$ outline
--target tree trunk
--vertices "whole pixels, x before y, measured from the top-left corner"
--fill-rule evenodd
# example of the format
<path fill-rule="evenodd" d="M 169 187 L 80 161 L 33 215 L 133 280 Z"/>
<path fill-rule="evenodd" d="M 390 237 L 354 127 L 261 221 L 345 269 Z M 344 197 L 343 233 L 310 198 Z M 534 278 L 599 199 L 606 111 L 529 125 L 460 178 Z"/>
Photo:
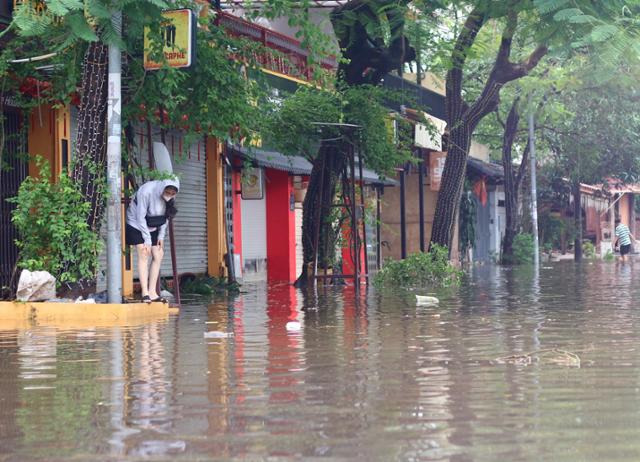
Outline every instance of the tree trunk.
<path fill-rule="evenodd" d="M 502 152 L 502 162 L 504 173 L 505 203 L 506 220 L 505 227 L 505 233 L 502 244 L 502 262 L 508 264 L 513 263 L 513 241 L 517 231 L 517 198 L 518 190 L 513 173 L 512 158 L 512 149 L 518 127 L 519 117 L 517 109 L 517 98 L 508 115 L 504 129 Z"/>
<path fill-rule="evenodd" d="M 446 247 L 450 250 L 463 187 L 466 171 L 466 166 L 470 144 L 470 132 L 466 123 L 460 123 L 449 133 L 447 157 L 441 180 L 441 185 L 437 200 L 430 245 L 435 243 Z"/>
<path fill-rule="evenodd" d="M 93 42 L 89 45 L 84 57 L 81 82 L 82 88 L 81 102 L 78 114 L 78 130 L 72 176 L 73 180 L 80 186 L 80 190 L 86 201 L 91 203 L 91 208 L 86 220 L 91 230 L 99 232 L 101 221 L 104 211 L 104 195 L 105 189 L 104 178 L 106 166 L 107 91 L 108 69 L 108 47 L 100 42 Z"/>
<path fill-rule="evenodd" d="M 582 261 L 582 240 L 583 236 L 582 229 L 582 218 L 581 197 L 580 182 L 575 182 L 572 187 L 572 191 L 574 200 L 574 219 L 575 227 L 576 235 L 575 233 L 574 251 L 575 261 Z"/>
<path fill-rule="evenodd" d="M 82 91 L 81 102 L 78 114 L 78 132 L 73 160 L 73 170 L 71 176 L 75 183 L 79 185 L 80 190 L 85 201 L 91 204 L 90 210 L 86 218 L 90 229 L 96 233 L 100 231 L 101 222 L 105 207 L 104 197 L 106 186 L 104 179 L 106 170 L 107 89 L 108 71 L 108 47 L 100 42 L 93 42 L 89 44 L 84 57 L 81 81 Z M 86 297 L 89 293 L 94 292 L 96 282 L 95 277 L 91 280 L 82 280 L 62 288 L 60 292 L 62 297 L 74 298 L 79 295 Z M 74 262 L 64 262 L 68 267 L 78 263 Z"/>
<path fill-rule="evenodd" d="M 316 248 L 315 237 L 318 230 L 318 247 L 317 251 L 318 269 L 331 265 L 335 259 L 335 246 L 337 234 L 331 223 L 327 222 L 330 215 L 338 181 L 345 167 L 346 157 L 340 149 L 334 145 L 323 145 L 314 161 L 308 188 L 303 204 L 303 225 L 302 229 L 303 243 L 303 261 L 302 272 L 295 283 L 296 287 L 302 287 L 312 282 L 314 258 L 316 254 Z"/>
<path fill-rule="evenodd" d="M 464 69 L 467 56 L 480 30 L 488 18 L 485 2 L 481 2 L 469 14 L 457 38 L 451 57 L 451 69 L 447 72 L 445 101 L 447 116 L 447 126 L 449 130 L 448 154 L 446 160 L 435 212 L 431 242 L 446 246 L 450 249 L 458 209 L 463 187 L 471 135 L 482 118 L 497 108 L 501 88 L 507 83 L 525 76 L 533 69 L 547 52 L 546 46 L 540 45 L 524 60 L 518 63 L 511 63 L 510 58 L 512 42 L 518 23 L 518 12 L 514 10 L 507 14 L 505 28 L 502 34 L 500 45 L 496 59 L 480 96 L 471 104 L 467 104 L 463 98 Z"/>
<path fill-rule="evenodd" d="M 516 98 L 511 108 L 504 127 L 502 154 L 502 163 L 504 172 L 505 204 L 506 220 L 505 229 L 505 233 L 502 244 L 502 264 L 509 264 L 513 262 L 513 241 L 518 231 L 519 224 L 518 203 L 519 191 L 526 169 L 528 159 L 529 143 L 526 145 L 517 174 L 514 173 L 512 162 L 512 151 L 518 129 L 520 117 L 518 111 L 518 106 L 519 98 Z"/>

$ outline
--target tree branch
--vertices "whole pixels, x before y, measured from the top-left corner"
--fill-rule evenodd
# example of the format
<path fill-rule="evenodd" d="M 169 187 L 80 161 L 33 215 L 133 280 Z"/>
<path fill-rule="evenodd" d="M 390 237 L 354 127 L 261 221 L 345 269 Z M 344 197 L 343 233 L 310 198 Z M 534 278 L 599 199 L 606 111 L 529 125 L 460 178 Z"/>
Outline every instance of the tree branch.
<path fill-rule="evenodd" d="M 547 54 L 548 50 L 547 45 L 539 45 L 524 61 L 514 64 L 509 61 L 513 38 L 517 28 L 518 20 L 518 13 L 514 10 L 510 10 L 507 17 L 507 23 L 503 32 L 499 49 L 494 65 L 483 90 L 479 98 L 469 109 L 467 116 L 468 120 L 473 128 L 486 114 L 493 110 L 499 102 L 499 92 L 504 84 L 522 77 L 528 74 L 539 62 Z"/>
<path fill-rule="evenodd" d="M 530 54 L 528 58 L 521 62 L 516 64 L 510 64 L 511 72 L 507 73 L 506 78 L 508 78 L 501 83 L 505 83 L 517 79 L 527 75 L 532 69 L 536 67 L 539 62 L 548 52 L 548 47 L 545 45 L 538 45 L 534 51 Z"/>
<path fill-rule="evenodd" d="M 501 125 L 504 130 L 505 127 L 505 122 L 501 119 L 499 111 L 499 109 L 497 109 L 493 112 L 495 113 L 497 122 Z"/>
<path fill-rule="evenodd" d="M 524 150 L 521 161 L 515 180 L 515 185 L 516 190 L 519 189 L 522 180 L 526 171 L 526 166 L 527 166 L 530 148 L 530 142 L 528 139 Z"/>
<path fill-rule="evenodd" d="M 495 63 L 494 68 L 506 65 L 508 65 L 510 56 L 512 43 L 518 22 L 518 13 L 514 10 L 510 10 L 507 15 L 507 23 L 501 37 L 501 41 Z"/>
<path fill-rule="evenodd" d="M 478 33 L 485 22 L 485 17 L 484 10 L 479 7 L 475 7 L 467 18 L 464 25 L 457 38 L 455 46 L 452 52 L 452 68 L 447 72 L 446 83 L 446 89 L 447 113 L 450 118 L 457 119 L 458 115 L 452 113 L 455 108 L 460 108 L 462 101 L 462 91 L 463 71 L 466 59 L 470 48 L 473 44 Z"/>

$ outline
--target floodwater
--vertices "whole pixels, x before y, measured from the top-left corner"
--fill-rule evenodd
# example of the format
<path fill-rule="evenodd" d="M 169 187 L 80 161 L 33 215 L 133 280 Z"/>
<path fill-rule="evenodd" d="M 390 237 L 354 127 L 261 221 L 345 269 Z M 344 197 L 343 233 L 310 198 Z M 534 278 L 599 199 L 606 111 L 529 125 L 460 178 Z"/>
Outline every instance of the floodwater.
<path fill-rule="evenodd" d="M 575 264 L 567 262 L 542 267 L 538 278 L 530 268 L 476 267 L 460 288 L 439 294 L 440 307 L 416 307 L 411 298 L 377 294 L 372 289 L 355 301 L 352 288 L 329 289 L 306 295 L 286 286 L 247 285 L 239 297 L 207 303 L 192 301 L 176 316 L 138 326 L 75 330 L 41 326 L 0 332 L 0 461 L 58 460 L 345 461 L 640 461 L 640 260 L 634 266 L 611 263 Z M 233 333 L 228 337 L 204 332 Z"/>

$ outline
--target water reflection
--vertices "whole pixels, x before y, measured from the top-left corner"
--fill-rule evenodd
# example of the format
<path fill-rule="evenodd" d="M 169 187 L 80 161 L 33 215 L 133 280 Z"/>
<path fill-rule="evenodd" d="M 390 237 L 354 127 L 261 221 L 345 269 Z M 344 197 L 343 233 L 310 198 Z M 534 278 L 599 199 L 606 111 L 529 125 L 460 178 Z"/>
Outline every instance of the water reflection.
<path fill-rule="evenodd" d="M 441 307 L 415 307 L 410 298 L 364 292 L 357 298 L 351 286 L 302 292 L 289 286 L 246 285 L 239 297 L 207 303 L 192 301 L 175 318 L 127 328 L 71 330 L 40 326 L 0 332 L 0 458 L 10 460 L 114 459 L 203 460 L 412 460 L 457 461 L 582 460 L 634 461 L 640 457 L 635 431 L 640 423 L 639 349 L 640 325 L 636 301 L 640 292 L 640 266 L 586 263 L 543 266 L 538 275 L 529 268 L 477 267 L 458 290 L 440 292 Z M 580 368 L 544 361 L 503 364 L 495 359 L 557 347 L 580 355 Z M 229 338 L 204 338 L 207 331 L 231 332 Z"/>

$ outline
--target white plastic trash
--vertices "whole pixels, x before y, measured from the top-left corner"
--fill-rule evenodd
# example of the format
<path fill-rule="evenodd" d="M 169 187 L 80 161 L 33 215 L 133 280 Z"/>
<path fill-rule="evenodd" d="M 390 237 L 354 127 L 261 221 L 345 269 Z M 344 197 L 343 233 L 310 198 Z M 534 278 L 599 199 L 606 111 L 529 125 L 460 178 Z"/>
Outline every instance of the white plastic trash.
<path fill-rule="evenodd" d="M 430 296 L 426 296 L 416 295 L 416 304 L 420 306 L 434 306 L 439 304 L 439 299 L 435 297 Z"/>

